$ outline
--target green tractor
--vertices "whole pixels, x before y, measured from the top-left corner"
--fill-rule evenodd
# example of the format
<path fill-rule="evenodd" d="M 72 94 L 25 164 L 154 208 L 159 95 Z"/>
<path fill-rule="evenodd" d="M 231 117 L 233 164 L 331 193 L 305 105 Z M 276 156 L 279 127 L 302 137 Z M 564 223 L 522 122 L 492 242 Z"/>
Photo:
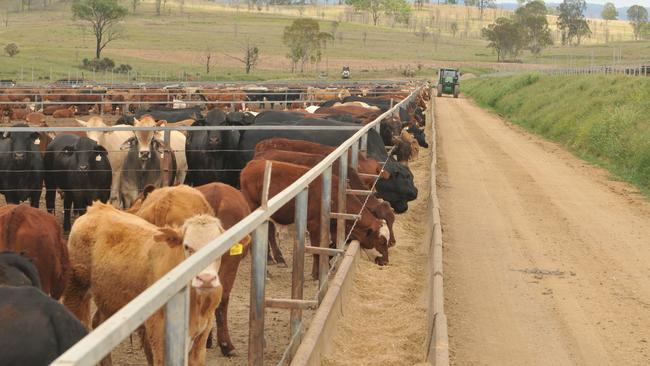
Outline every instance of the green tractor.
<path fill-rule="evenodd" d="M 456 69 L 450 69 L 444 68 L 439 70 L 438 77 L 437 92 L 437 96 L 440 97 L 444 94 L 453 94 L 454 98 L 458 98 L 460 91 L 460 85 L 459 81 L 460 75 L 459 71 Z"/>

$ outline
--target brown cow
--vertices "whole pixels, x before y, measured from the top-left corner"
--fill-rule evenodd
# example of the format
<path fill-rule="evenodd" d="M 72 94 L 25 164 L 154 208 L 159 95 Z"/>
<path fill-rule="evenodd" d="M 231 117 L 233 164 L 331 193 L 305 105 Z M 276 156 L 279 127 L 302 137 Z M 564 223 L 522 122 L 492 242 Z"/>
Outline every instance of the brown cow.
<path fill-rule="evenodd" d="M 88 208 L 87 213 L 76 220 L 70 232 L 69 246 L 72 269 L 72 277 L 64 294 L 64 303 L 86 326 L 90 326 L 90 298 L 98 306 L 93 325 L 97 325 L 112 315 L 166 274 L 189 256 L 200 250 L 209 242 L 217 238 L 223 231 L 220 221 L 211 215 L 197 215 L 185 221 L 181 229 L 160 228 L 135 215 L 118 210 L 110 205 L 96 202 Z M 214 320 L 214 312 L 221 298 L 222 288 L 218 275 L 219 260 L 216 260 L 192 279 L 190 286 L 189 329 L 190 344 L 189 365 L 204 365 L 206 356 L 206 340 Z M 138 329 L 149 365 L 162 365 L 164 361 L 165 328 L 164 309 L 159 309 Z"/>
<path fill-rule="evenodd" d="M 295 140 L 283 138 L 271 138 L 258 142 L 254 150 L 256 154 L 268 149 L 303 152 L 307 153 L 328 155 L 337 148 L 321 144 L 300 140 Z M 389 173 L 383 169 L 382 165 L 376 160 L 371 158 L 367 158 L 363 153 L 358 153 L 358 165 L 357 169 L 359 173 L 376 175 L 380 175 L 380 179 L 389 179 Z M 363 179 L 366 184 L 372 184 L 374 178 Z"/>
<path fill-rule="evenodd" d="M 55 111 L 54 110 L 53 117 L 56 118 L 70 118 L 74 117 L 74 116 L 77 111 L 77 107 L 75 106 L 71 106 L 65 109 L 59 109 Z"/>
<path fill-rule="evenodd" d="M 215 313 L 217 325 L 217 338 L 219 346 L 224 356 L 234 356 L 234 347 L 230 338 L 228 324 L 228 314 L 229 296 L 234 285 L 239 264 L 243 258 L 247 255 L 250 245 L 250 238 L 241 241 L 242 247 L 242 251 L 240 255 L 238 250 L 225 253 L 222 257 L 219 275 L 222 281 L 224 288 L 222 300 Z M 216 216 L 221 220 L 223 227 L 227 230 L 250 214 L 251 210 L 242 192 L 226 184 L 220 183 L 210 183 L 208 184 L 196 187 L 204 196 L 214 211 Z"/>
<path fill-rule="evenodd" d="M 0 251 L 7 250 L 18 252 L 24 252 L 34 263 L 38 270 L 42 285 L 42 290 L 55 299 L 59 299 L 63 293 L 70 274 L 70 267 L 66 243 L 62 238 L 62 230 L 55 217 L 43 211 L 24 205 L 7 205 L 0 208 Z"/>
<path fill-rule="evenodd" d="M 46 120 L 46 118 L 44 114 L 39 112 L 30 112 L 25 118 L 25 119 L 29 124 L 36 125 L 40 125 L 45 124 Z"/>
<path fill-rule="evenodd" d="M 388 263 L 388 247 L 389 233 L 385 220 L 380 220 L 368 210 L 362 210 L 362 203 L 354 196 L 347 196 L 346 203 L 346 211 L 350 213 L 359 213 L 361 216 L 352 230 L 351 238 L 359 241 L 362 248 L 367 249 L 376 249 L 381 255 L 375 260 L 378 264 L 383 265 Z M 244 195 L 251 205 L 251 209 L 255 209 L 261 205 L 263 179 L 266 161 L 262 160 L 252 160 L 244 168 L 241 173 L 241 188 Z M 269 198 L 273 197 L 305 174 L 310 169 L 299 165 L 274 161 L 272 165 L 271 180 L 269 188 Z M 317 246 L 320 241 L 320 219 L 322 184 L 320 176 L 309 185 L 308 202 L 307 225 L 312 245 Z M 288 225 L 294 223 L 295 199 L 290 201 L 277 211 L 272 217 L 275 222 L 282 225 Z M 314 279 L 318 278 L 318 261 L 315 255 L 311 274 Z M 339 187 L 332 185 L 332 197 L 337 197 Z M 337 200 L 332 200 L 331 205 L 333 211 L 337 210 Z M 352 227 L 352 222 L 348 221 L 345 226 L 348 233 Z M 331 233 L 331 237 L 335 238 L 335 231 Z M 333 182 L 339 178 L 333 176 Z M 330 230 L 336 227 L 330 224 Z"/>
<path fill-rule="evenodd" d="M 28 114 L 32 113 L 32 110 L 28 108 L 20 109 L 16 108 L 11 110 L 10 120 L 25 120 Z"/>
<path fill-rule="evenodd" d="M 246 200 L 240 191 L 223 183 L 211 183 L 195 189 L 185 185 L 157 189 L 148 185 L 129 211 L 160 227 L 167 225 L 181 226 L 186 219 L 193 215 L 201 213 L 215 215 L 220 219 L 225 231 L 250 214 L 250 209 Z M 227 319 L 229 296 L 233 288 L 239 264 L 248 252 L 250 237 L 248 236 L 241 241 L 241 247 L 237 246 L 222 256 L 219 271 L 219 277 L 223 287 L 223 294 L 221 302 L 215 312 L 217 328 L 217 339 L 223 354 L 232 357 L 234 349 L 229 333 Z M 208 349 L 212 346 L 211 337 L 208 337 Z"/>
<path fill-rule="evenodd" d="M 304 166 L 310 168 L 312 168 L 322 161 L 326 155 L 312 154 L 279 150 L 266 150 L 255 154 L 254 159 L 269 160 L 280 161 Z M 390 233 L 389 246 L 394 246 L 396 242 L 393 229 L 393 225 L 395 220 L 395 215 L 389 203 L 373 195 L 369 195 L 366 205 L 371 212 L 380 219 L 386 220 Z M 350 187 L 357 190 L 368 190 L 368 187 L 358 175 L 354 169 L 348 168 L 347 176 Z M 270 246 L 277 261 L 276 251 L 280 252 L 275 243 L 275 235 L 269 235 Z M 338 161 L 333 164 L 332 175 L 339 175 Z"/>

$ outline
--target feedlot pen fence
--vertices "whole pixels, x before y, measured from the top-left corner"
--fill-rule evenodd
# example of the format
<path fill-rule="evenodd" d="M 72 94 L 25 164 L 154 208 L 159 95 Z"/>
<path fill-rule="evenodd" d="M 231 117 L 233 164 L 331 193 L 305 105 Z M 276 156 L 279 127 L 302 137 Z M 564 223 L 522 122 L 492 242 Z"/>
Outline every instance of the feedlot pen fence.
<path fill-rule="evenodd" d="M 347 166 L 357 167 L 359 150 L 365 150 L 367 145 L 367 134 L 371 128 L 379 131 L 381 121 L 396 113 L 403 104 L 412 102 L 425 85 L 420 85 L 406 98 L 365 126 L 347 128 L 320 126 L 303 127 L 299 126 L 142 127 L 99 128 L 61 127 L 34 128 L 28 127 L 14 128 L 0 127 L 0 133 L 7 131 L 20 131 L 37 132 L 129 130 L 134 131 L 164 131 L 166 143 L 172 130 L 227 130 L 266 129 L 303 130 L 354 129 L 358 130 L 318 164 L 281 192 L 269 199 L 259 208 L 211 242 L 199 252 L 189 257 L 147 289 L 58 358 L 52 365 L 96 365 L 158 310 L 165 307 L 165 365 L 186 365 L 189 346 L 189 284 L 192 278 L 246 236 L 252 233 L 248 357 L 248 365 L 264 365 L 264 316 L 266 307 L 286 309 L 291 312 L 290 321 L 291 335 L 289 344 L 279 364 L 286 364 L 298 349 L 306 327 L 302 320 L 302 310 L 317 309 L 328 290 L 328 281 L 346 252 L 345 220 L 358 220 L 360 213 L 348 214 L 345 206 L 346 195 L 355 194 L 369 195 L 372 191 L 362 192 L 339 189 L 337 198 L 331 197 L 332 179 L 332 164 L 339 161 L 338 187 L 345 187 L 347 183 Z M 274 213 L 295 197 L 295 214 L 296 235 L 293 257 L 291 299 L 266 298 L 265 289 L 268 243 L 268 221 Z M 307 215 L 308 186 L 320 176 L 322 180 L 322 191 L 320 243 L 305 244 Z M 303 299 L 305 254 L 320 254 L 318 291 L 315 299 Z M 331 218 L 337 222 L 336 249 L 329 248 L 330 238 L 329 225 Z M 339 212 L 331 212 L 331 199 L 337 199 Z M 265 190 L 268 194 L 269 170 L 265 175 Z M 334 256 L 334 260 L 330 263 L 329 256 Z M 348 163 L 348 151 L 351 157 Z"/>

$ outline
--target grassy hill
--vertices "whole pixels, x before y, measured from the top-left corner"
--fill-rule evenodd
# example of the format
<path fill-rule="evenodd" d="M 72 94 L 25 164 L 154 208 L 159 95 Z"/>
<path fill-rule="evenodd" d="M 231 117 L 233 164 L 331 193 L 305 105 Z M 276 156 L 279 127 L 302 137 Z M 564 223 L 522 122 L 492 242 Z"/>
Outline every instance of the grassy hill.
<path fill-rule="evenodd" d="M 486 77 L 476 78 L 463 83 L 463 91 L 483 106 L 494 110 L 527 129 L 559 143 L 583 158 L 605 167 L 617 175 L 650 193 L 650 105 L 646 102 L 650 96 L 650 78 L 617 75 L 575 76 L 568 78 L 557 76 L 544 76 L 536 74 L 524 74 L 506 78 Z"/>
<path fill-rule="evenodd" d="M 414 70 L 416 77 L 432 77 L 437 67 L 452 65 L 473 72 L 495 69 L 534 69 L 555 64 L 574 64 L 605 63 L 611 60 L 613 47 L 621 48 L 625 59 L 639 60 L 650 57 L 650 42 L 623 42 L 607 45 L 595 43 L 579 47 L 554 47 L 545 51 L 539 59 L 526 54 L 521 56 L 526 65 L 495 64 L 495 56 L 480 37 L 480 29 L 496 17 L 510 14 L 502 9 L 489 9 L 480 20 L 477 9 L 459 6 L 433 5 L 415 11 L 408 26 L 393 23 L 391 17 L 382 17 L 378 26 L 370 25 L 367 15 L 353 12 L 346 6 L 273 7 L 249 10 L 243 6 L 227 6 L 204 1 L 185 0 L 185 6 L 169 0 L 163 15 L 156 16 L 152 2 L 144 2 L 121 25 L 125 37 L 110 44 L 102 54 L 120 64 L 132 65 L 138 80 L 242 80 L 316 78 L 325 74 L 330 79 L 338 79 L 342 65 L 350 65 L 354 79 L 405 77 L 404 69 Z M 45 10 L 37 9 L 27 12 L 9 12 L 8 27 L 0 27 L 0 48 L 13 41 L 20 47 L 20 54 L 12 58 L 2 54 L 0 58 L 0 77 L 28 81 L 84 76 L 89 79 L 107 81 L 126 77 L 112 74 L 93 75 L 79 67 L 83 59 L 93 57 L 94 38 L 90 31 L 72 18 L 69 2 L 55 2 Z M 282 30 L 300 15 L 320 19 L 321 30 L 336 33 L 335 40 L 328 42 L 322 61 L 316 65 L 311 65 L 304 75 L 292 74 L 289 60 L 285 56 L 288 50 L 281 42 Z M 257 44 L 261 50 L 259 67 L 250 75 L 244 75 L 242 64 L 232 57 L 241 57 L 245 42 Z M 626 39 L 625 27 L 629 28 L 628 23 L 610 22 L 610 35 Z M 206 56 L 211 53 L 211 74 L 206 74 Z M 458 23 L 458 32 L 452 34 L 450 25 Z"/>

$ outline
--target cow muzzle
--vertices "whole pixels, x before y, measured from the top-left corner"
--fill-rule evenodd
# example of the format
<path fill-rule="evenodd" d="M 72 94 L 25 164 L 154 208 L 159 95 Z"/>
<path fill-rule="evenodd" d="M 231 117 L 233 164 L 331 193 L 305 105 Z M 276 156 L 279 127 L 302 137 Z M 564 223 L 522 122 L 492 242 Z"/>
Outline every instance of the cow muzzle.
<path fill-rule="evenodd" d="M 89 166 L 86 164 L 81 164 L 83 165 L 79 165 L 79 170 L 83 172 L 89 171 L 88 170 Z"/>
<path fill-rule="evenodd" d="M 203 290 L 213 290 L 222 286 L 219 280 L 218 275 L 210 273 L 201 273 L 195 277 L 192 281 L 192 287 Z"/>
<path fill-rule="evenodd" d="M 18 161 L 22 161 L 25 160 L 25 153 L 23 152 L 15 152 L 14 155 L 14 159 Z"/>
<path fill-rule="evenodd" d="M 214 146 L 218 145 L 220 142 L 220 141 L 219 137 L 210 137 L 208 143 L 209 141 L 209 145 Z"/>
<path fill-rule="evenodd" d="M 149 151 L 139 151 L 139 158 L 142 160 L 146 160 L 150 159 L 151 155 L 151 152 Z"/>

